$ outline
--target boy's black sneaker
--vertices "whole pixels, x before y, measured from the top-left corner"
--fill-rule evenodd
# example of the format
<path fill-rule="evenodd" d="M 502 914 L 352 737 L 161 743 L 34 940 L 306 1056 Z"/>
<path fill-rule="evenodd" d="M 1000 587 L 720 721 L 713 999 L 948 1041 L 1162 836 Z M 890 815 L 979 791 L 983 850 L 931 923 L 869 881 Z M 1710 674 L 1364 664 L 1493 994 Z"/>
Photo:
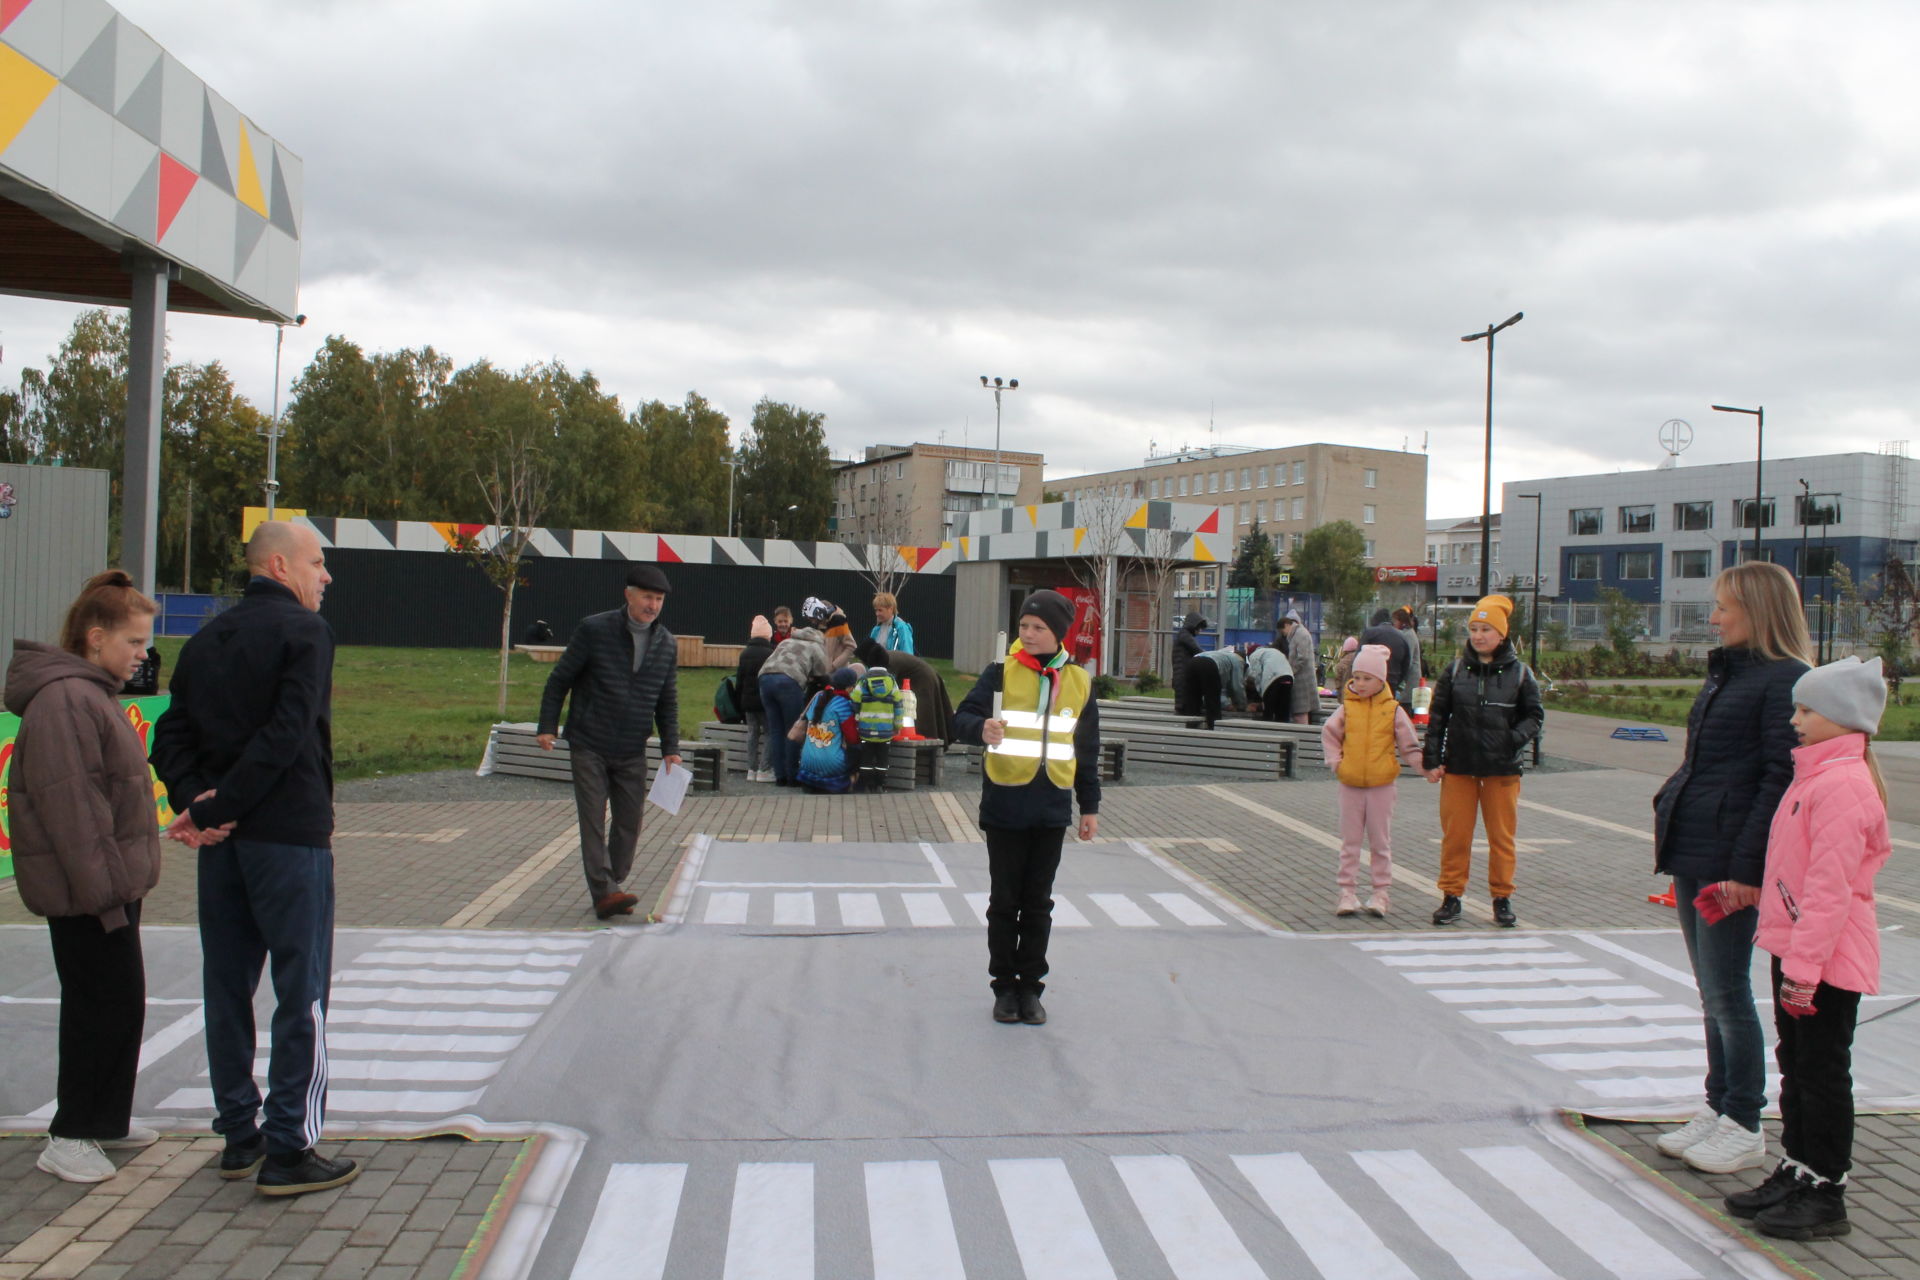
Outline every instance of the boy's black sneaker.
<path fill-rule="evenodd" d="M 271 1196 L 289 1196 L 324 1190 L 344 1185 L 355 1179 L 360 1171 L 357 1163 L 351 1160 L 331 1160 L 321 1156 L 312 1147 L 302 1151 L 284 1155 L 269 1154 L 259 1172 L 255 1186 L 260 1194 Z"/>
<path fill-rule="evenodd" d="M 1738 1218 L 1753 1219 L 1758 1213 L 1786 1201 L 1803 1181 L 1798 1168 L 1783 1159 L 1765 1181 L 1755 1187 L 1726 1196 L 1723 1202 L 1729 1213 Z"/>
<path fill-rule="evenodd" d="M 237 1180 L 254 1175 L 265 1159 L 267 1152 L 266 1140 L 262 1134 L 256 1133 L 252 1139 L 239 1143 L 228 1143 L 221 1153 L 218 1169 L 220 1178 L 227 1180 Z"/>
<path fill-rule="evenodd" d="M 1021 1022 L 1028 1025 L 1045 1025 L 1048 1016 L 1037 992 L 1022 992 L 1019 997 L 1019 1014 Z"/>
<path fill-rule="evenodd" d="M 1004 992 L 996 995 L 993 1008 L 993 1017 L 996 1022 L 1005 1023 L 1018 1023 L 1021 1017 L 1019 995 L 1014 992 Z"/>
<path fill-rule="evenodd" d="M 1505 897 L 1497 897 L 1492 899 L 1493 922 L 1502 927 L 1511 928 L 1517 926 L 1517 918 L 1511 906 L 1510 899 Z"/>
<path fill-rule="evenodd" d="M 1432 914 L 1432 923 L 1436 925 L 1447 925 L 1457 920 L 1462 915 L 1462 906 L 1460 898 L 1454 895 L 1446 895 L 1441 904 Z"/>
<path fill-rule="evenodd" d="M 1755 1215 L 1754 1222 L 1761 1232 L 1770 1236 L 1803 1241 L 1811 1239 L 1844 1235 L 1851 1232 L 1844 1201 L 1844 1186 L 1830 1181 L 1815 1184 L 1803 1180 L 1784 1201 Z"/>

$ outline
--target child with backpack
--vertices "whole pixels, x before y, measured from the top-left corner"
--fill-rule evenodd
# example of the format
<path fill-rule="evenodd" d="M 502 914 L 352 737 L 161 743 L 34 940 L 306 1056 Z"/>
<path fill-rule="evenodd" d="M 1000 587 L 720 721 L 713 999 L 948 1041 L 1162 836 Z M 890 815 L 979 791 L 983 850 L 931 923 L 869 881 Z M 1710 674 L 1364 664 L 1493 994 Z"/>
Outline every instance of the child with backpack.
<path fill-rule="evenodd" d="M 765 734 L 766 712 L 759 686 L 761 670 L 774 648 L 772 625 L 764 615 L 755 615 L 750 625 L 750 638 L 742 650 L 735 673 L 735 686 L 739 709 L 747 726 L 746 777 L 747 782 L 772 782 L 774 777 L 768 759 L 771 743 Z"/>
<path fill-rule="evenodd" d="M 1755 943 L 1774 957 L 1771 963 L 1780 1083 L 1783 1160 L 1760 1186 L 1725 1197 L 1727 1209 L 1772 1236 L 1801 1240 L 1849 1233 L 1844 1197 L 1851 1165 L 1854 1117 L 1850 1056 L 1861 996 L 1878 993 L 1880 963 L 1873 879 L 1891 856 L 1885 786 L 1870 748 L 1888 696 L 1880 657 L 1864 662 L 1852 656 L 1802 674 L 1793 687 L 1793 726 L 1802 744 L 1794 750 L 1794 777 L 1775 811 L 1769 835 Z M 1699 896 L 1708 900 L 1719 886 L 1711 886 Z"/>
<path fill-rule="evenodd" d="M 797 780 L 802 787 L 816 793 L 839 794 L 850 790 L 860 734 L 854 708 L 848 696 L 858 680 L 853 668 L 842 667 L 834 672 L 827 688 L 814 695 L 807 709 L 789 733 L 801 743 Z"/>
<path fill-rule="evenodd" d="M 1441 676 L 1433 694 L 1423 754 L 1424 776 L 1441 786 L 1442 857 L 1438 887 L 1444 899 L 1431 918 L 1434 925 L 1448 925 L 1459 919 L 1470 869 L 1472 841 L 1477 819 L 1485 824 L 1488 848 L 1488 880 L 1495 923 L 1509 929 L 1518 923 L 1510 902 L 1514 892 L 1515 844 L 1523 749 L 1543 728 L 1544 711 L 1534 674 L 1519 658 L 1507 636 L 1512 601 L 1504 595 L 1490 595 L 1477 602 L 1469 616 L 1467 645 Z"/>
<path fill-rule="evenodd" d="M 1360 909 L 1355 890 L 1363 836 L 1370 847 L 1371 892 L 1366 909 L 1369 915 L 1383 918 L 1389 909 L 1392 877 L 1391 826 L 1401 760 L 1418 769 L 1420 744 L 1409 716 L 1398 704 L 1388 683 L 1389 652 L 1384 646 L 1365 645 L 1353 655 L 1352 673 L 1343 687 L 1341 705 L 1323 726 L 1322 736 L 1326 762 L 1340 780 L 1341 848 L 1337 877 L 1339 892 L 1335 915 L 1352 916 Z"/>
<path fill-rule="evenodd" d="M 859 784 L 862 790 L 876 792 L 885 790 L 892 740 L 904 728 L 904 701 L 899 687 L 885 666 L 868 666 L 856 684 L 852 698 L 860 735 L 859 768 Z"/>

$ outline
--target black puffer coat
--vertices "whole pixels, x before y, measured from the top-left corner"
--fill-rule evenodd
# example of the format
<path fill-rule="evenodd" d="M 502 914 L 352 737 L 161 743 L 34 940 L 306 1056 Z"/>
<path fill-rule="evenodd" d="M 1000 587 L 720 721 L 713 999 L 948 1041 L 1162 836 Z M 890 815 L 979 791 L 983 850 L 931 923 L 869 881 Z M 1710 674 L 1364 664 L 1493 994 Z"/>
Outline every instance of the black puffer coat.
<path fill-rule="evenodd" d="M 1796 658 L 1769 660 L 1746 648 L 1719 648 L 1709 653 L 1707 678 L 1690 711 L 1684 761 L 1654 797 L 1656 871 L 1711 881 L 1729 880 L 1748 885 L 1762 884 L 1768 836 L 1775 810 L 1793 775 L 1792 750 L 1799 744 L 1791 723 L 1793 685 L 1809 668 Z"/>
<path fill-rule="evenodd" d="M 743 647 L 736 668 L 736 682 L 739 705 L 743 712 L 764 712 L 764 706 L 759 689 L 759 676 L 767 658 L 771 656 L 774 645 L 770 638 L 750 638 Z"/>
<path fill-rule="evenodd" d="M 1444 670 L 1435 686 L 1423 750 L 1423 766 L 1430 769 L 1444 764 L 1449 772 L 1478 777 L 1512 776 L 1521 773 L 1523 748 L 1540 732 L 1545 717 L 1538 686 L 1529 668 L 1519 659 L 1510 642 L 1505 641 L 1485 660 L 1470 654 L 1459 657 Z"/>
<path fill-rule="evenodd" d="M 645 754 L 651 728 L 657 724 L 662 755 L 678 755 L 677 640 L 658 620 L 648 629 L 648 649 L 637 671 L 633 669 L 633 639 L 623 607 L 582 619 L 545 685 L 537 730 L 544 735 L 556 732 L 563 701 L 571 701 L 564 735 L 569 743 L 608 757 L 626 759 Z"/>

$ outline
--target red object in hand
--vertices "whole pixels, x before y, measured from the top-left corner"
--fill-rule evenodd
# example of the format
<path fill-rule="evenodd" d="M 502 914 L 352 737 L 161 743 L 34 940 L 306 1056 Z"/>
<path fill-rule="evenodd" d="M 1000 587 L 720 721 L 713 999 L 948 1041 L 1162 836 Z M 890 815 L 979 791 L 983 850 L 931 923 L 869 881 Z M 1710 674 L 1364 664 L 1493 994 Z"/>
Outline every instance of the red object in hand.
<path fill-rule="evenodd" d="M 1779 1008 L 1790 1016 L 1798 1018 L 1808 1016 L 1817 1012 L 1813 1002 L 1818 984 L 1803 983 L 1783 978 L 1776 999 Z"/>
<path fill-rule="evenodd" d="M 1704 888 L 1693 900 L 1694 907 L 1709 926 L 1716 925 L 1726 918 L 1730 912 L 1721 884 L 1715 883 Z"/>

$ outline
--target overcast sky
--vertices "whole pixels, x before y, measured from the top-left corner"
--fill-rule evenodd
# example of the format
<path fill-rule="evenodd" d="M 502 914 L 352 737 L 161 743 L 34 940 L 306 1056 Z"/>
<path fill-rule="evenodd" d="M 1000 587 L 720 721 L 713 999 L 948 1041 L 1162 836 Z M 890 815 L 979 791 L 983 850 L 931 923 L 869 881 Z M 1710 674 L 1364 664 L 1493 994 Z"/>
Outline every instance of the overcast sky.
<path fill-rule="evenodd" d="M 701 3 L 429 0 L 118 0 L 121 10 L 305 161 L 302 331 L 287 334 L 287 381 L 328 333 L 377 349 L 432 344 L 459 362 L 557 359 L 593 371 L 629 406 L 698 389 L 744 424 L 762 394 L 825 412 L 836 456 L 878 441 L 993 444 L 993 405 L 977 375 L 1015 376 L 1002 442 L 1046 454 L 1049 478 L 1137 464 L 1152 445 L 1342 443 L 1431 450 L 1430 517 L 1478 511 L 1484 351 L 1459 336 L 1525 310 L 1498 342 L 1494 483 L 1653 466 L 1662 421 L 1687 418 L 1697 435 L 1685 464 L 1752 459 L 1752 419 L 1711 413 L 1710 402 L 1767 406 L 1769 457 L 1915 443 L 1916 240 L 1920 240 L 1920 103 L 1912 67 L 1920 10 L 1900 3 L 1296 3 L 1127 0 L 1052 4 L 705 0 Z M 272 329 L 249 321 L 173 318 L 173 357 L 222 360 L 263 407 L 272 401 Z M 0 297 L 7 385 L 58 345 L 72 308 Z"/>

